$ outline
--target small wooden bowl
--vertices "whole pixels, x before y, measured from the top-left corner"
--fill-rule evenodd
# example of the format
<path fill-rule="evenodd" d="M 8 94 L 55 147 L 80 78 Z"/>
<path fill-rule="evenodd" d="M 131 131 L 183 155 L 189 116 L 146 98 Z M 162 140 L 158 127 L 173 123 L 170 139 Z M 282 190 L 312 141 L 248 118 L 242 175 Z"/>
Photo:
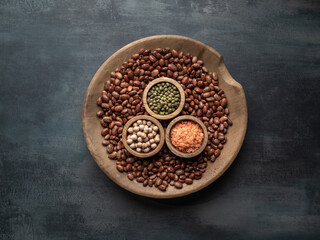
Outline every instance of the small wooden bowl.
<path fill-rule="evenodd" d="M 127 122 L 123 128 L 122 137 L 123 144 L 127 151 L 133 155 L 140 158 L 145 158 L 150 157 L 158 153 L 162 148 L 164 144 L 165 137 L 165 133 L 163 128 L 160 122 L 156 119 L 150 116 L 144 115 L 140 115 L 135 117 L 134 117 Z M 128 145 L 126 140 L 127 138 L 127 131 L 130 126 L 135 122 L 138 120 L 148 120 L 155 124 L 158 128 L 159 129 L 160 141 L 157 147 L 153 150 L 147 153 L 140 153 L 134 150 Z"/>
<path fill-rule="evenodd" d="M 171 121 L 166 130 L 166 143 L 171 152 L 172 152 L 176 155 L 183 158 L 190 158 L 194 157 L 198 155 L 204 150 L 207 145 L 208 138 L 208 134 L 206 126 L 204 125 L 202 121 L 195 117 L 188 115 L 184 115 L 186 116 L 181 116 L 176 118 L 172 121 Z M 201 145 L 195 152 L 189 153 L 182 152 L 177 149 L 172 145 L 170 135 L 171 130 L 174 125 L 179 122 L 184 120 L 187 120 L 195 122 L 201 127 L 204 135 L 204 137 Z"/>
<path fill-rule="evenodd" d="M 175 80 L 170 78 L 164 77 L 160 77 L 150 82 L 147 86 L 144 91 L 142 101 L 143 99 L 143 104 L 147 112 L 152 116 L 156 118 L 161 120 L 165 120 L 170 119 L 178 115 L 182 110 L 184 106 L 185 102 L 185 94 L 183 89 L 181 85 Z M 170 114 L 166 115 L 163 115 L 157 114 L 150 109 L 147 102 L 147 95 L 150 89 L 155 85 L 162 82 L 167 82 L 172 84 L 178 88 L 180 95 L 180 103 L 178 107 L 175 111 Z"/>

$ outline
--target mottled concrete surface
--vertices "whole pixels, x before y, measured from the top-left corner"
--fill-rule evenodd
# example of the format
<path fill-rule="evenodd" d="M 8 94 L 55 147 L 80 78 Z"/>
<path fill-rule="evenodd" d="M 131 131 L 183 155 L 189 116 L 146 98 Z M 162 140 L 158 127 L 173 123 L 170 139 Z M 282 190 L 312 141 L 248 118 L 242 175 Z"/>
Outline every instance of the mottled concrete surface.
<path fill-rule="evenodd" d="M 200 1 L 137 1 L 101 1 L 0 0 L 0 239 L 6 240 L 13 239 L 184 239 L 320 239 L 320 112 L 320 1 L 238 1 L 234 0 Z M 203 191 L 182 199 L 170 200 L 154 200 L 136 196 L 122 189 L 109 180 L 95 164 L 88 151 L 82 135 L 81 117 L 82 103 L 89 82 L 100 65 L 115 51 L 134 40 L 155 34 L 176 34 L 188 36 L 204 42 L 218 50 L 223 56 L 230 72 L 244 87 L 248 101 L 249 119 L 247 135 L 242 149 L 235 162 L 221 178 Z"/>

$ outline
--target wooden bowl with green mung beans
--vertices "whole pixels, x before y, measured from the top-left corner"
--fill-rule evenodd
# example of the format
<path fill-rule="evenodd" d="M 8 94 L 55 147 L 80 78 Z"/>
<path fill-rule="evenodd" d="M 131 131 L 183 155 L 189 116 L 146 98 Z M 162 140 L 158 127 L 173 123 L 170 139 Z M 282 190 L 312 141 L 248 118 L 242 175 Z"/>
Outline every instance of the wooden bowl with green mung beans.
<path fill-rule="evenodd" d="M 183 89 L 177 81 L 170 78 L 165 77 L 161 77 L 154 80 L 148 84 L 144 91 L 142 101 L 143 99 L 143 104 L 146 110 L 149 114 L 155 118 L 162 120 L 166 120 L 171 119 L 178 115 L 184 107 L 185 101 L 185 94 Z M 162 84 L 164 85 L 164 89 L 154 89 Z M 170 104 L 173 104 L 171 112 L 167 110 L 171 108 Z M 156 109 L 151 109 L 154 105 Z M 161 103 L 162 109 L 159 108 Z"/>

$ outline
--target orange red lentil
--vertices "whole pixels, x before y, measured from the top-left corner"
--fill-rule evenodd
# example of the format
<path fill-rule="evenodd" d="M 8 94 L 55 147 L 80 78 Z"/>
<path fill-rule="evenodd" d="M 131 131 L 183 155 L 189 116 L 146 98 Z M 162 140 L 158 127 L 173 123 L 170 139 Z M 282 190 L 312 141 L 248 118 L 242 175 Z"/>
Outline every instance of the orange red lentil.
<path fill-rule="evenodd" d="M 182 152 L 189 153 L 191 153 L 195 151 L 201 146 L 204 135 L 201 127 L 196 122 L 189 120 L 185 120 L 179 122 L 175 124 L 171 130 L 170 135 L 170 139 L 173 146 L 177 149 Z"/>

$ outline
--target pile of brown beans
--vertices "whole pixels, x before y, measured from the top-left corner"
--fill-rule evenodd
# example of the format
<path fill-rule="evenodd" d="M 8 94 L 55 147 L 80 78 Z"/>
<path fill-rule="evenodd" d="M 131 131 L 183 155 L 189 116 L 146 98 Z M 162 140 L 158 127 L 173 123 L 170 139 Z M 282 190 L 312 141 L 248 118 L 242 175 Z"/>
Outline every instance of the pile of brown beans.
<path fill-rule="evenodd" d="M 102 94 L 96 102 L 101 108 L 97 113 L 103 128 L 101 134 L 104 138 L 102 144 L 106 146 L 107 152 L 110 159 L 116 160 L 116 167 L 118 171 L 127 173 L 128 178 L 150 187 L 154 186 L 164 192 L 170 184 L 179 189 L 183 187 L 183 183 L 192 184 L 194 180 L 201 179 L 202 175 L 206 170 L 207 162 L 214 162 L 219 155 L 226 140 L 226 133 L 233 122 L 228 118 L 229 112 L 227 105 L 227 100 L 223 90 L 218 85 L 218 75 L 214 72 L 209 72 L 202 61 L 195 56 L 168 48 L 157 48 L 152 51 L 148 49 L 142 49 L 110 74 L 110 78 L 106 80 Z M 133 117 L 139 115 L 147 114 L 142 104 L 143 91 L 149 82 L 163 76 L 178 80 L 185 92 L 186 101 L 181 114 L 194 116 L 203 121 L 208 130 L 208 145 L 202 154 L 192 159 L 182 159 L 176 156 L 165 147 L 156 155 L 148 159 L 140 159 L 133 156 L 124 148 L 122 141 L 122 130 L 127 121 Z M 166 126 L 169 122 L 163 120 L 162 124 Z"/>

